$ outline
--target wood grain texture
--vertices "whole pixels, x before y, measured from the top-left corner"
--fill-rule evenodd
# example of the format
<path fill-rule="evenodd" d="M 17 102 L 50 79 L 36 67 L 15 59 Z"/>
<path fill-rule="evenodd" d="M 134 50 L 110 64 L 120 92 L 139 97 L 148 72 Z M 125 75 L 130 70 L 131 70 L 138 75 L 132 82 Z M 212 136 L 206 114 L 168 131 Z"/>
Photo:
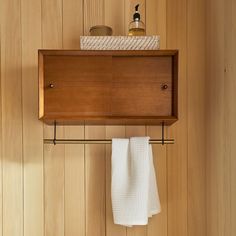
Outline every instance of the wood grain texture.
<path fill-rule="evenodd" d="M 0 211 L 0 236 L 2 236 L 3 232 L 3 187 L 2 189 L 3 183 L 3 174 L 2 176 L 3 170 L 3 163 L 2 140 L 2 72 L 2 65 L 1 60 L 2 56 L 1 52 L 2 50 L 1 37 L 1 23 L 0 26 L 0 204 L 1 202 Z M 0 16 L 0 23 L 2 19 Z M 0 12 L 1 14 L 1 10 Z"/>
<path fill-rule="evenodd" d="M 65 162 L 65 149 L 64 145 L 46 145 L 45 143 L 44 148 L 44 206 L 45 224 L 44 228 L 45 232 L 44 231 L 45 236 L 49 236 L 53 235 L 64 236 L 64 198 Z M 53 134 L 53 130 L 45 126 L 44 131 L 44 138 L 51 136 Z M 57 127 L 57 136 L 61 138 L 64 137 L 64 127 Z"/>
<path fill-rule="evenodd" d="M 65 236 L 85 235 L 86 227 L 86 219 L 85 196 L 85 145 L 66 145 L 65 148 L 65 193 Z M 68 0 L 70 1 L 63 1 L 63 48 L 72 49 L 79 48 L 79 36 L 83 34 L 83 1 Z M 84 138 L 84 126 L 64 126 L 65 134 L 65 138 L 72 139 Z"/>
<path fill-rule="evenodd" d="M 60 0 L 49 0 L 51 1 L 42 0 L 42 35 L 43 43 L 42 45 L 44 49 L 47 48 L 53 49 L 58 48 L 62 49 L 62 41 L 63 37 L 62 30 L 62 1 Z"/>
<path fill-rule="evenodd" d="M 180 120 L 168 130 L 169 136 L 174 136 L 176 141 L 175 145 L 167 147 L 168 175 L 168 236 L 187 236 L 187 159 L 188 161 L 187 152 L 188 143 L 187 130 L 187 123 L 188 119 L 187 112 L 187 48 L 187 14 L 187 4 L 186 0 L 167 0 L 167 48 L 179 48 L 179 55 L 180 59 L 179 64 L 179 114 Z"/>
<path fill-rule="evenodd" d="M 75 145 L 66 145 L 65 148 L 65 236 L 85 235 L 85 176 L 85 172 L 84 165 L 85 167 L 84 149 L 84 145 Z M 78 138 L 83 139 L 84 137 L 84 126 L 65 126 L 65 138 L 76 139 Z"/>
<path fill-rule="evenodd" d="M 112 26 L 115 35 L 128 33 L 128 25 L 132 18 L 137 1 L 93 0 L 42 0 L 42 6 L 39 0 L 2 0 L 0 4 L 1 30 L 0 38 L 1 50 L 1 87 L 2 165 L 2 180 L 0 179 L 0 202 L 2 188 L 2 211 L 0 205 L 0 235 L 8 236 L 95 235 L 126 235 L 126 228 L 113 224 L 110 197 L 110 156 L 111 146 L 89 145 L 85 146 L 59 146 L 42 145 L 42 124 L 37 121 L 36 112 L 36 52 L 38 47 L 55 49 L 68 48 L 79 49 L 79 35 L 89 33 L 89 28 L 96 24 L 106 24 Z M 186 236 L 188 231 L 188 236 L 203 235 L 205 225 L 203 211 L 204 161 L 202 143 L 204 139 L 204 125 L 202 121 L 206 122 L 207 152 L 207 236 L 234 236 L 236 232 L 236 221 L 235 148 L 235 123 L 236 113 L 234 104 L 235 78 L 236 74 L 235 61 L 235 15 L 236 5 L 234 0 L 199 1 L 173 0 L 141 0 L 141 15 L 146 24 L 147 34 L 161 34 L 161 48 L 180 48 L 180 121 L 172 128 L 168 129 L 168 137 L 175 138 L 176 144 L 170 147 L 154 146 L 154 159 L 157 170 L 162 207 L 162 213 L 152 218 L 147 227 L 135 227 L 127 231 L 127 235 L 151 235 Z M 105 138 L 125 135 L 124 126 L 112 126 L 102 127 L 86 126 L 87 137 Z M 139 135 L 160 136 L 160 127 L 142 127 L 127 127 L 126 136 Z M 83 138 L 83 127 L 79 126 L 58 127 L 58 135 L 64 137 Z M 207 35 L 207 67 L 205 107 L 206 118 L 203 120 L 203 79 L 204 75 L 203 40 Z M 44 137 L 52 138 L 53 132 L 52 127 L 44 126 Z M 44 153 L 44 163 L 42 163 L 42 153 Z M 204 31 L 204 22 L 208 24 Z M 216 113 L 220 120 L 215 120 Z"/>
<path fill-rule="evenodd" d="M 65 228 L 64 221 L 65 223 L 65 205 L 64 207 L 65 199 L 65 149 L 64 145 L 60 146 L 58 145 L 56 146 L 44 145 L 44 211 L 45 221 L 44 230 L 45 236 L 49 236 L 53 235 L 64 236 Z M 62 48 L 63 44 L 62 23 L 62 1 L 58 0 L 49 1 L 43 0 L 42 3 L 42 44 L 43 48 Z M 44 138 L 48 137 L 52 137 L 53 133 L 52 127 L 44 126 Z M 57 130 L 58 137 L 64 138 L 64 127 L 59 127 Z"/>
<path fill-rule="evenodd" d="M 177 117 L 177 107 L 178 51 L 159 50 L 149 51 L 117 51 L 96 52 L 81 51 L 41 50 L 39 56 L 43 55 L 43 61 L 40 60 L 40 71 L 39 84 L 45 84 L 41 88 L 39 101 L 44 101 L 44 106 L 40 106 L 39 114 L 44 114 L 41 118 L 48 123 L 56 120 L 60 122 L 63 120 L 66 125 L 69 122 L 75 122 L 88 124 L 97 120 L 98 124 L 107 124 L 106 121 L 110 119 L 110 124 L 114 123 L 119 124 L 119 119 L 121 120 L 120 124 L 126 123 L 122 120 L 138 120 L 134 124 L 138 123 L 140 119 L 145 120 L 143 124 L 159 124 L 163 119 L 167 123 L 172 119 Z"/>
<path fill-rule="evenodd" d="M 22 80 L 21 71 L 21 57 L 22 53 L 21 48 L 21 19 L 20 6 L 21 2 L 17 0 L 11 0 L 9 1 L 1 1 L 1 80 L 2 112 L 2 145 L 3 167 L 2 177 L 3 181 L 2 192 L 3 190 L 3 225 L 2 234 L 6 236 L 23 236 L 23 169 L 22 160 L 23 156 L 22 137 L 22 97 L 21 84 Z"/>
<path fill-rule="evenodd" d="M 152 145 L 153 155 L 154 166 L 156 173 L 156 178 L 158 189 L 161 205 L 161 213 L 152 217 L 153 218 L 149 219 L 149 223 L 147 227 L 147 236 L 154 236 L 159 235 L 166 236 L 168 235 L 167 230 L 167 221 L 168 217 L 167 212 L 168 207 L 167 196 L 168 192 L 167 191 L 167 157 L 166 159 L 167 152 L 167 148 L 164 144 L 164 146 L 160 145 Z M 147 129 L 147 135 L 151 138 L 161 138 L 161 127 L 155 126 L 148 126 Z M 165 130 L 166 132 L 166 127 Z"/>
<path fill-rule="evenodd" d="M 206 78 L 206 44 L 205 33 L 206 29 L 205 25 L 206 21 L 205 16 L 205 0 L 195 1 L 189 0 L 187 6 L 187 44 L 188 49 L 187 56 L 188 60 L 187 67 L 187 76 L 188 80 L 187 85 L 187 95 L 188 105 L 187 109 L 188 113 L 188 164 L 188 177 L 187 175 L 188 185 L 188 235 L 195 236 L 201 235 L 206 236 L 206 168 L 206 137 L 205 135 L 206 125 L 205 121 L 206 117 L 205 113 L 206 109 L 205 102 L 207 98 L 205 97 L 206 91 L 205 92 Z"/>
<path fill-rule="evenodd" d="M 63 48 L 66 49 L 76 49 L 80 48 L 80 42 L 79 37 L 84 34 L 83 33 L 83 0 L 63 0 L 63 10 L 62 8 L 63 14 Z"/>
<path fill-rule="evenodd" d="M 103 25 L 105 21 L 104 10 L 104 0 L 84 0 L 84 35 L 89 35 L 89 31 L 92 26 L 99 25 Z"/>
<path fill-rule="evenodd" d="M 161 206 L 161 213 L 151 218 L 147 228 L 147 236 L 152 236 L 159 235 L 168 236 L 168 225 L 167 227 L 168 219 L 168 200 L 167 175 L 168 171 L 167 164 L 167 146 L 152 145 L 154 165 L 156 172 L 157 181 Z M 166 27 L 167 1 L 165 0 L 146 0 L 146 13 L 147 11 L 146 20 L 146 33 L 152 35 L 159 34 L 161 38 L 161 42 L 160 44 L 162 49 L 166 49 L 166 37 L 167 31 Z M 147 136 L 150 136 L 150 138 L 161 138 L 162 134 L 161 128 L 157 126 L 147 126 Z M 166 135 L 167 128 L 165 128 L 165 133 Z"/>
<path fill-rule="evenodd" d="M 124 35 L 125 22 L 124 19 L 124 10 L 125 0 L 119 0 L 121 1 L 113 0 L 104 0 L 104 10 L 105 20 L 104 18 L 105 25 L 106 25 L 110 26 L 113 30 L 113 35 Z"/>
<path fill-rule="evenodd" d="M 236 109 L 233 103 L 233 99 L 235 95 L 236 85 L 235 79 L 236 75 L 236 46 L 234 42 L 235 42 L 236 38 L 236 5 L 235 1 L 231 1 L 231 6 L 230 6 L 232 10 L 231 20 L 232 26 L 231 30 L 232 30 L 232 42 L 231 59 L 231 64 L 230 62 L 232 72 L 231 73 L 231 90 L 230 104 L 232 104 L 231 123 L 232 126 L 230 127 L 232 131 L 231 134 L 230 146 L 231 148 L 231 167 L 230 171 L 231 175 L 231 191 L 230 195 L 231 199 L 231 211 L 230 215 L 231 223 L 231 235 L 229 236 L 233 236 L 236 232 L 236 224 L 232 223 L 236 221 L 236 181 L 235 183 L 236 175 L 236 171 L 235 173 L 236 165 L 236 147 L 235 143 L 236 137 L 236 125 L 235 121 L 236 117 Z"/>
<path fill-rule="evenodd" d="M 234 102 L 235 92 L 235 51 L 236 53 L 235 44 L 236 35 L 235 32 L 235 12 L 236 14 L 235 2 L 230 0 L 224 1 L 218 0 L 216 1 L 209 1 L 207 7 L 209 10 L 207 17 L 207 79 L 206 87 L 210 91 L 207 105 L 210 109 L 207 110 L 207 155 L 207 235 L 235 235 L 236 230 L 235 225 L 236 209 L 235 192 L 236 194 L 235 175 L 235 156 L 236 152 L 235 145 L 235 129 L 236 131 L 235 120 L 236 115 Z M 214 116 L 217 113 L 219 119 L 216 122 Z M 219 140 L 216 136 L 221 137 Z M 213 49 L 217 47 L 217 51 Z"/>
<path fill-rule="evenodd" d="M 85 166 L 86 202 L 86 236 L 105 236 L 106 230 L 106 210 L 105 206 L 106 202 L 106 174 L 105 172 L 106 168 L 105 149 L 105 145 L 99 145 L 94 144 L 90 145 L 85 145 Z M 105 126 L 85 126 L 85 138 L 90 139 L 105 138 Z"/>
<path fill-rule="evenodd" d="M 37 51 L 41 46 L 41 1 L 37 0 L 32 1 L 26 0 L 21 0 L 21 13 L 22 35 L 22 94 L 23 130 L 23 144 L 24 166 L 24 225 L 24 236 L 29 236 L 33 235 L 38 236 L 42 236 L 44 232 L 44 214 L 43 209 L 44 205 L 43 180 L 43 124 L 36 119 L 38 115 L 38 76 L 37 63 L 38 65 Z"/>
<path fill-rule="evenodd" d="M 166 28 L 167 20 L 167 0 L 146 0 L 146 13 L 147 11 L 146 18 L 146 34 L 149 35 L 160 35 L 160 48 L 165 50 L 166 46 L 167 26 Z"/>
<path fill-rule="evenodd" d="M 214 235 L 224 235 L 223 231 L 226 221 L 224 212 L 225 203 L 224 195 L 225 197 L 224 185 L 225 159 L 224 119 L 225 106 L 224 101 L 224 1 L 218 0 L 216 1 L 209 1 L 208 6 L 209 12 L 207 16 L 208 18 L 208 26 L 207 31 L 210 30 L 207 34 L 207 79 L 208 77 L 206 88 L 208 92 L 207 111 L 207 148 L 207 214 L 207 235 L 211 236 Z M 223 138 L 219 141 L 216 137 L 221 134 Z M 215 118 L 216 111 L 218 118 L 216 122 Z"/>

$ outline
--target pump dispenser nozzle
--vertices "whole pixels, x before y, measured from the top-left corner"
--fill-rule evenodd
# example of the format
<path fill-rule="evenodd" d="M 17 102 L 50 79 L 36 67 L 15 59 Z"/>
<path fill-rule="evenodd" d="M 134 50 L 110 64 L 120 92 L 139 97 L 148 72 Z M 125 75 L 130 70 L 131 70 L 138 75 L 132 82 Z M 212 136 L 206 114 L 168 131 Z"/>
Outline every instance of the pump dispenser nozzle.
<path fill-rule="evenodd" d="M 138 11 L 139 5 L 138 3 L 135 7 L 135 14 L 133 16 L 133 20 L 140 20 L 140 15 Z"/>
<path fill-rule="evenodd" d="M 140 20 L 141 18 L 140 14 L 138 10 L 140 5 L 138 3 L 135 7 L 135 13 L 133 15 L 133 21 L 130 23 L 129 28 L 129 35 L 132 36 L 136 36 L 134 35 L 138 36 L 145 35 L 145 27 L 144 23 Z"/>

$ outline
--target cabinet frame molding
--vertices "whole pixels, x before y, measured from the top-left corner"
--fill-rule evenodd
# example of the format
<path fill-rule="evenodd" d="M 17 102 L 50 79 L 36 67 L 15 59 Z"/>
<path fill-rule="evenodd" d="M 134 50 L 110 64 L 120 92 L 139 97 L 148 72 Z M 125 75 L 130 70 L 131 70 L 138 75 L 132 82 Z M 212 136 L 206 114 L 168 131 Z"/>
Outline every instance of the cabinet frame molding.
<path fill-rule="evenodd" d="M 122 50 L 118 51 L 103 51 L 99 50 L 95 51 L 85 50 L 39 50 L 38 53 L 39 67 L 38 65 L 39 81 L 39 119 L 48 124 L 53 124 L 55 120 L 60 125 L 73 125 L 77 124 L 81 125 L 85 124 L 90 125 L 153 125 L 160 125 L 163 121 L 166 125 L 170 125 L 178 120 L 178 50 L 148 50 L 144 51 L 138 50 L 126 51 Z M 68 115 L 59 114 L 51 112 L 45 112 L 45 91 L 49 86 L 53 89 L 54 84 L 45 85 L 45 64 L 45 58 L 58 58 L 58 60 L 68 57 L 88 57 L 93 56 L 98 57 L 127 58 L 127 57 L 134 58 L 152 58 L 154 57 L 163 59 L 169 57 L 167 58 L 171 58 L 171 100 L 171 104 L 167 104 L 171 110 L 170 114 L 166 115 L 155 116 L 149 115 L 142 116 L 136 115 L 130 115 L 126 116 L 122 115 L 78 115 L 71 113 Z M 165 84 L 162 86 L 166 86 Z"/>

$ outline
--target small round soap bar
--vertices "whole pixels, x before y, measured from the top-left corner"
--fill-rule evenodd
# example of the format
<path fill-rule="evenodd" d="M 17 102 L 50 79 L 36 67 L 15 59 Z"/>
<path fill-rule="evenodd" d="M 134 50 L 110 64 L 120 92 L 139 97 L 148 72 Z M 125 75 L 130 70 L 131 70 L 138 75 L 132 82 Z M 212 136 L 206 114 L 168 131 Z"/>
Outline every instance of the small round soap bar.
<path fill-rule="evenodd" d="M 108 26 L 102 25 L 96 25 L 98 26 L 94 26 L 90 28 L 90 35 L 93 36 L 111 36 L 113 32 L 112 33 L 112 28 Z"/>

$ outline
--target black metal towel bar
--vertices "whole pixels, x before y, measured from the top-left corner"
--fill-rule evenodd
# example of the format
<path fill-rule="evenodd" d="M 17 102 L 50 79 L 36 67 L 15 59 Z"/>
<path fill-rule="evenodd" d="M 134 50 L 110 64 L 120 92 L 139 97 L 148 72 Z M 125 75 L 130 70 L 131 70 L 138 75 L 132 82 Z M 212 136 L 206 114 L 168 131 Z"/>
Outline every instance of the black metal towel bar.
<path fill-rule="evenodd" d="M 54 123 L 54 138 L 52 139 L 44 139 L 44 143 L 47 144 L 55 144 L 53 145 L 60 144 L 111 144 L 113 140 L 109 139 L 57 139 L 56 136 L 56 120 Z M 165 139 L 164 128 L 164 122 L 162 122 L 162 138 L 160 139 L 150 139 L 149 142 L 151 144 L 163 144 L 161 145 L 168 144 L 174 144 L 174 139 Z"/>

